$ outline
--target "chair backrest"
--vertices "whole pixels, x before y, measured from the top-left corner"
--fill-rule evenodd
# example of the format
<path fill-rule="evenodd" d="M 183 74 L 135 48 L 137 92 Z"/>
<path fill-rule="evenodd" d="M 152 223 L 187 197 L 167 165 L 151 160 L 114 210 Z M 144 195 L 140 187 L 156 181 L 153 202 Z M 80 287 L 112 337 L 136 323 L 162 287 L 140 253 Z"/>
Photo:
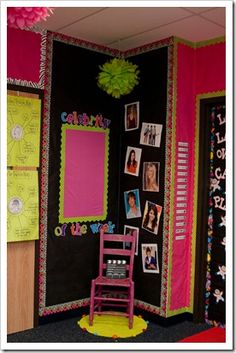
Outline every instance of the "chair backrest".
<path fill-rule="evenodd" d="M 106 269 L 107 265 L 104 260 L 105 255 L 113 255 L 117 256 L 126 257 L 127 259 L 126 266 L 126 270 L 130 279 L 132 279 L 133 273 L 134 258 L 136 241 L 136 237 L 135 235 L 131 236 L 129 235 L 113 234 L 105 234 L 103 230 L 100 230 L 100 246 L 99 269 L 99 275 L 101 276 L 103 275 L 103 271 Z M 131 243 L 130 249 L 119 248 L 115 248 L 114 246 L 114 242 L 118 242 L 122 245 L 125 243 Z"/>

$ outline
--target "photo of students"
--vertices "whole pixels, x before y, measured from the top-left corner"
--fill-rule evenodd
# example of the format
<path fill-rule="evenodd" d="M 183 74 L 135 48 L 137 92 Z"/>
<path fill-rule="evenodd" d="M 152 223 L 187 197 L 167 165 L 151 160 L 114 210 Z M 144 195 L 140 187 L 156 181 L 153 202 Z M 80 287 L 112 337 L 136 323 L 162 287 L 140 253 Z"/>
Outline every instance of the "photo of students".
<path fill-rule="evenodd" d="M 160 163 L 158 162 L 144 162 L 143 165 L 143 191 L 158 192 L 159 190 L 159 175 Z"/>
<path fill-rule="evenodd" d="M 124 171 L 125 173 L 133 175 L 138 176 L 139 172 L 139 168 L 140 164 L 141 154 L 142 150 L 141 149 L 128 146 L 127 145 L 127 149 L 125 163 L 125 169 Z"/>
<path fill-rule="evenodd" d="M 132 190 L 124 192 L 124 198 L 126 215 L 127 219 L 141 217 L 140 205 L 139 194 L 139 190 L 137 189 L 133 190 Z"/>
<path fill-rule="evenodd" d="M 124 225 L 124 235 L 135 236 L 136 238 L 136 244 L 135 251 L 135 255 L 138 255 L 138 246 L 139 232 L 139 228 L 130 226 L 128 225 Z M 123 245 L 124 249 L 130 249 L 131 245 L 131 243 L 129 242 L 125 242 Z"/>
<path fill-rule="evenodd" d="M 154 147 L 160 147 L 161 140 L 161 136 L 162 130 L 163 125 L 150 123 L 142 123 L 142 127 L 140 137 L 140 144 L 146 145 Z"/>
<path fill-rule="evenodd" d="M 125 105 L 125 129 L 126 131 L 138 129 L 139 127 L 139 102 L 136 102 L 132 103 Z"/>
<path fill-rule="evenodd" d="M 143 244 L 141 245 L 142 251 L 142 256 L 143 272 L 155 273 L 159 273 L 158 256 L 157 248 L 157 244 Z"/>
<path fill-rule="evenodd" d="M 159 221 L 162 210 L 162 207 L 149 201 L 146 201 L 143 217 L 142 228 L 152 233 L 156 234 L 158 233 Z"/>

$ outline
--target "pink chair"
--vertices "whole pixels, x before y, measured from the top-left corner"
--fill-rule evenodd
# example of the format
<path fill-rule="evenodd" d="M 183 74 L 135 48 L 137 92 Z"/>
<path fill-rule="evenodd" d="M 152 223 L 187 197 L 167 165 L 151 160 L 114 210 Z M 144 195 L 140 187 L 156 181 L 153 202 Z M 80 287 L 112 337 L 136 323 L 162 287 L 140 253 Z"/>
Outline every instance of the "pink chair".
<path fill-rule="evenodd" d="M 100 234 L 100 246 L 99 269 L 99 274 L 97 278 L 92 280 L 90 303 L 89 326 L 93 325 L 94 314 L 103 315 L 115 315 L 124 316 L 129 318 L 129 328 L 133 328 L 134 288 L 134 283 L 132 279 L 135 249 L 136 237 L 134 236 L 115 234 L 105 234 L 101 229 Z M 126 261 L 125 267 L 126 271 L 126 278 L 108 278 L 105 273 L 107 266 L 106 259 L 109 254 L 109 259 L 112 259 L 112 256 L 121 260 L 125 259 Z M 114 311 L 104 310 L 104 307 L 117 308 L 122 308 L 126 311 Z M 130 243 L 130 249 L 124 249 L 124 244 Z M 120 244 L 118 249 L 118 243 Z M 116 241 L 116 246 L 114 245 Z"/>

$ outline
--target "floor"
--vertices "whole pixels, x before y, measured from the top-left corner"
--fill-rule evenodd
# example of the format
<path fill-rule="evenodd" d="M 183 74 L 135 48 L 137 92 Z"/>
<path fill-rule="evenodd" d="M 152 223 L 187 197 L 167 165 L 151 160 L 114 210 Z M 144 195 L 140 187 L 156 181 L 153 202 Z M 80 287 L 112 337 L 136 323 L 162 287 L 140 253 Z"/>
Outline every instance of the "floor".
<path fill-rule="evenodd" d="M 167 343 L 172 342 L 176 342 L 186 337 L 203 331 L 211 327 L 208 324 L 204 323 L 197 324 L 187 320 L 170 325 L 167 327 L 157 323 L 149 322 L 147 330 L 141 334 L 134 337 L 120 339 L 116 339 L 96 336 L 87 332 L 85 332 L 78 326 L 77 322 L 81 317 L 77 317 L 41 325 L 36 328 L 18 333 L 8 335 L 7 342 L 58 342 L 113 342 L 163 342 Z"/>

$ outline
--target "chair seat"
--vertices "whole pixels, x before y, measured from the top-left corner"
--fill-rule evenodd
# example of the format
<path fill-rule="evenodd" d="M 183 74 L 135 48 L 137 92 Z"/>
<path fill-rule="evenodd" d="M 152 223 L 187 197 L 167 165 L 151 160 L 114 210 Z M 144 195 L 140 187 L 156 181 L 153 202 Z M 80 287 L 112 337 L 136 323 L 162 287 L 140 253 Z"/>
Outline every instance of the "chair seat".
<path fill-rule="evenodd" d="M 104 276 L 98 276 L 94 281 L 96 285 L 100 285 L 115 286 L 130 287 L 132 282 L 129 278 L 122 279 L 116 278 L 108 278 Z"/>

